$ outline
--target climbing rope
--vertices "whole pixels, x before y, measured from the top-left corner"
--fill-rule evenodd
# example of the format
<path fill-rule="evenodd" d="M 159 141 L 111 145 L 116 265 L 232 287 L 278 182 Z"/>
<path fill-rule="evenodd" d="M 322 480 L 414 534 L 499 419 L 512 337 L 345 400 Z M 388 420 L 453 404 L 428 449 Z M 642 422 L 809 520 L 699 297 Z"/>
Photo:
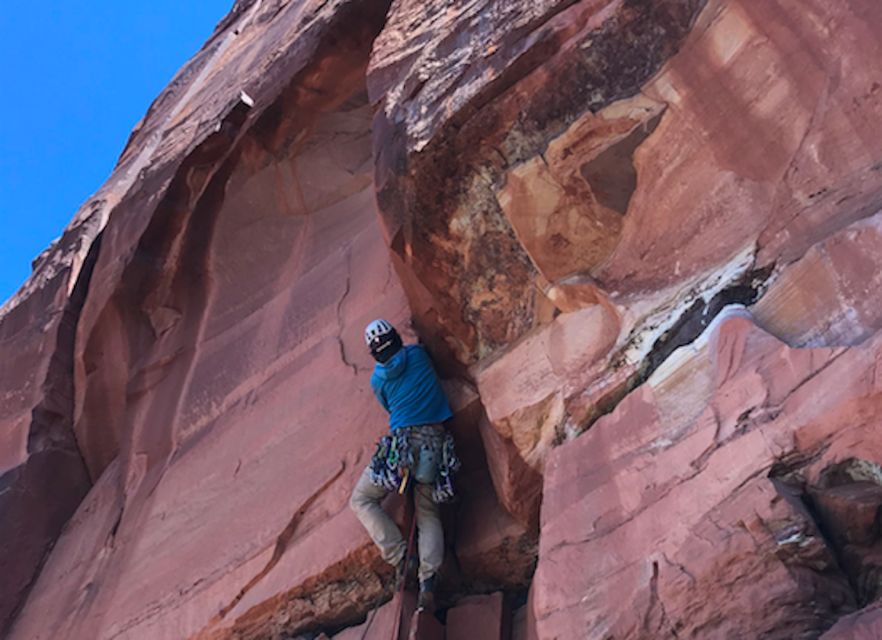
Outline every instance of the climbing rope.
<path fill-rule="evenodd" d="M 414 506 L 406 552 L 403 562 L 405 569 L 398 592 L 398 603 L 396 615 L 396 622 L 393 631 L 392 640 L 398 640 L 400 629 L 403 610 L 403 599 L 406 583 L 406 569 L 409 565 L 413 550 L 414 535 L 416 528 L 416 512 Z M 362 633 L 360 640 L 365 640 L 372 624 L 379 607 L 372 610 L 369 616 L 364 630 Z M 411 498 L 412 498 L 412 492 L 408 492 Z M 408 483 L 405 487 L 410 488 Z"/>
<path fill-rule="evenodd" d="M 404 570 L 398 594 L 398 603 L 396 615 L 396 621 L 391 640 L 398 640 L 401 624 L 401 619 L 403 611 L 404 592 L 407 580 L 406 576 L 413 550 L 414 536 L 416 528 L 416 510 L 414 504 L 413 512 L 404 563 Z M 409 491 L 411 500 L 413 500 L 413 490 Z"/>
<path fill-rule="evenodd" d="M 372 624 L 378 609 L 376 606 L 371 612 L 368 617 L 367 622 L 365 629 L 362 634 L 360 640 L 365 640 Z"/>

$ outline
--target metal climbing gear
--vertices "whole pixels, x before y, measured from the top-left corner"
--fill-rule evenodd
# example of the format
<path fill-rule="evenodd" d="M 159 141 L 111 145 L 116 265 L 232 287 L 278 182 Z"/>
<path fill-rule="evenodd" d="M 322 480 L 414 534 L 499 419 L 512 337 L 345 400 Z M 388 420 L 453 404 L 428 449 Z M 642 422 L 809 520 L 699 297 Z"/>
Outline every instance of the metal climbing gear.
<path fill-rule="evenodd" d="M 431 497 L 434 502 L 439 503 L 450 502 L 455 496 L 453 477 L 462 464 L 456 454 L 453 437 L 445 431 L 433 426 L 399 428 L 393 434 L 381 437 L 370 463 L 370 479 L 373 484 L 388 491 L 396 491 L 401 487 L 405 472 L 409 472 L 411 477 L 420 483 L 432 485 Z"/>

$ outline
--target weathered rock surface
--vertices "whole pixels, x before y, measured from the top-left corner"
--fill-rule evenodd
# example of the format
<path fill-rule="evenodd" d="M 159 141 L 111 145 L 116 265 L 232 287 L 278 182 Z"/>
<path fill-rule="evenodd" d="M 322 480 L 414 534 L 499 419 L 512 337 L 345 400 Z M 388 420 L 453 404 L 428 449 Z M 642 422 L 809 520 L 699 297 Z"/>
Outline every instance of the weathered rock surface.
<path fill-rule="evenodd" d="M 533 591 L 531 588 L 527 602 L 513 613 L 511 631 L 511 640 L 538 640 L 533 602 Z"/>
<path fill-rule="evenodd" d="M 364 72 L 371 41 L 382 24 L 383 8 L 340 2 L 315 14 L 312 7 L 292 5 L 275 16 L 259 11 L 241 19 L 202 87 L 194 91 L 233 98 L 232 110 L 205 127 L 204 100 L 195 94 L 196 113 L 180 109 L 175 127 L 186 130 L 189 119 L 209 132 L 190 150 L 183 140 L 165 137 L 155 153 L 169 155 L 170 169 L 156 156 L 110 215 L 77 329 L 74 374 L 74 431 L 87 467 L 98 485 L 59 541 L 13 631 L 13 637 L 225 637 L 235 634 L 255 637 L 283 629 L 353 616 L 384 591 L 376 555 L 345 506 L 350 490 L 384 421 L 365 385 L 369 363 L 359 341 L 363 323 L 381 313 L 403 322 L 408 306 L 391 275 L 375 219 L 371 186 L 370 113 L 364 98 Z M 286 81 L 247 89 L 256 106 L 251 111 L 225 83 L 241 77 L 237 65 Z M 131 144 L 148 135 L 150 116 Z"/>
<path fill-rule="evenodd" d="M 536 518 L 543 462 L 552 445 L 580 433 L 617 402 L 675 347 L 692 339 L 724 302 L 753 303 L 768 283 L 780 279 L 757 313 L 758 322 L 795 346 L 854 343 L 873 333 L 878 325 L 872 294 L 875 253 L 871 217 L 882 205 L 882 136 L 873 124 L 882 110 L 878 78 L 866 55 L 879 51 L 880 6 L 873 2 L 822 3 L 667 0 L 663 2 L 395 3 L 373 51 L 368 76 L 369 95 L 380 106 L 373 131 L 378 198 L 396 267 L 413 306 L 417 326 L 462 363 L 472 366 L 491 424 L 502 441 L 487 450 L 505 453 L 491 468 L 530 468 L 538 474 L 527 486 L 519 473 L 493 473 L 504 505 L 526 523 Z M 548 346 L 556 323 L 577 328 L 560 342 L 569 366 L 562 367 Z M 824 282 L 816 289 L 809 285 L 816 275 Z"/>
<path fill-rule="evenodd" d="M 878 437 L 879 391 L 875 376 L 882 353 L 880 338 L 849 349 L 794 350 L 756 328 L 747 314 L 727 314 L 698 342 L 678 352 L 611 413 L 580 438 L 553 451 L 547 465 L 535 607 L 540 638 L 569 638 L 587 628 L 589 637 L 747 637 L 790 638 L 815 637 L 841 615 L 854 609 L 862 595 L 849 580 L 845 541 L 867 545 L 874 539 L 865 513 L 878 509 L 879 477 L 828 488 L 837 465 L 853 456 L 878 461 L 882 442 Z M 613 609 L 612 601 L 633 603 L 630 607 Z M 850 532 L 838 537 L 834 525 Z"/>
<path fill-rule="evenodd" d="M 442 329 L 450 347 L 463 362 L 474 362 L 513 342 L 541 322 L 547 303 L 536 266 L 548 278 L 580 271 L 598 236 L 618 234 L 620 213 L 609 223 L 609 207 L 601 206 L 596 215 L 560 204 L 542 215 L 546 221 L 504 209 L 523 200 L 518 194 L 525 186 L 510 186 L 507 195 L 496 194 L 506 183 L 506 172 L 542 155 L 551 139 L 563 133 L 579 114 L 594 112 L 630 92 L 634 93 L 674 52 L 690 26 L 700 2 L 664 2 L 652 13 L 631 2 L 544 2 L 394 3 L 386 27 L 374 47 L 368 81 L 371 98 L 381 103 L 374 130 L 378 196 L 393 250 L 398 254 L 403 283 L 414 298 L 421 291 L 427 308 L 414 310 L 424 326 Z M 629 119 L 629 124 L 597 127 L 618 140 L 639 124 Z M 566 192 L 567 184 L 551 187 L 552 179 L 531 180 L 520 174 L 511 181 L 527 179 L 532 194 L 540 184 Z M 558 171 L 561 181 L 576 179 L 569 164 Z M 611 145 L 608 139 L 589 145 L 596 152 Z M 575 245 L 572 264 L 567 264 L 565 246 Z M 543 270 L 540 252 L 555 263 Z M 559 156 L 568 157 L 567 144 L 560 144 Z M 452 37 L 468 46 L 450 47 Z M 582 180 L 584 193 L 590 196 L 590 187 Z M 553 198 L 537 195 L 545 204 Z M 570 197 L 584 203 L 577 192 Z"/>
<path fill-rule="evenodd" d="M 58 378 L 65 386 L 59 403 L 58 433 L 29 426 L 34 446 L 72 449 L 81 484 L 63 492 L 34 474 L 50 472 L 46 462 L 12 443 L 28 437 L 28 425 L 11 415 L 5 451 L 19 493 L 41 491 L 37 524 L 19 519 L 12 536 L 25 570 L 10 587 L 26 589 L 34 568 L 93 480 L 96 485 L 65 529 L 12 630 L 12 638 L 263 637 L 355 621 L 389 592 L 388 569 L 346 507 L 349 492 L 383 428 L 384 418 L 366 382 L 372 364 L 360 341 L 363 324 L 379 314 L 405 327 L 410 314 L 377 224 L 372 185 L 371 116 L 363 82 L 371 45 L 387 10 L 383 3 L 338 2 L 331 5 L 306 2 L 275 6 L 242 3 L 154 105 L 134 134 L 104 192 L 104 209 L 89 212 L 89 237 L 78 217 L 68 231 L 94 250 L 87 269 L 63 274 L 84 290 L 68 297 L 58 288 L 56 308 L 41 297 L 40 268 L 75 258 L 64 246 L 54 248 L 4 316 L 4 331 L 23 331 L 32 306 L 46 315 L 70 307 Z M 536 553 L 515 554 L 511 565 L 499 561 L 500 548 L 531 548 L 525 529 L 512 520 L 490 535 L 465 511 L 462 574 L 471 582 L 527 584 Z M 492 493 L 476 423 L 482 411 L 475 394 L 462 392 L 453 429 L 467 445 L 467 471 L 485 480 L 464 498 L 504 513 Z M 40 333 L 34 349 L 53 348 Z M 25 539 L 33 541 L 33 557 L 24 555 Z M 35 368 L 22 352 L 22 369 Z M 43 395 L 60 393 L 44 382 Z"/>
<path fill-rule="evenodd" d="M 876 296 L 882 271 L 881 234 L 882 212 L 848 226 L 813 246 L 801 259 L 785 267 L 764 296 L 755 306 L 754 313 L 760 325 L 792 346 L 847 345 L 858 344 L 876 332 L 882 325 L 882 315 Z"/>
<path fill-rule="evenodd" d="M 481 596 L 471 596 L 464 599 L 448 611 L 446 625 L 446 640 L 465 640 L 473 638 L 479 638 L 489 640 L 503 640 L 508 638 L 510 634 L 510 613 L 502 593 L 497 593 Z"/>
<path fill-rule="evenodd" d="M 839 621 L 828 631 L 821 636 L 821 640 L 874 640 L 882 635 L 882 607 L 877 605 L 847 616 Z"/>
<path fill-rule="evenodd" d="M 456 409 L 451 426 L 463 458 L 461 502 L 446 511 L 448 550 L 439 593 L 451 638 L 492 609 L 491 636 L 507 636 L 509 613 L 495 604 L 522 601 L 539 557 L 528 604 L 513 616 L 511 634 L 519 638 L 798 638 L 874 636 L 882 581 L 880 408 L 876 377 L 879 357 L 882 182 L 881 6 L 877 1 L 685 0 L 238 1 L 200 52 L 184 67 L 136 127 L 109 182 L 83 206 L 60 239 L 37 259 L 33 276 L 0 311 L 0 391 L 0 507 L 4 512 L 0 625 L 15 617 L 11 639 L 220 638 L 361 637 L 365 613 L 381 604 L 368 637 L 393 631 L 390 573 L 347 508 L 347 496 L 385 423 L 370 392 L 361 329 L 372 317 L 386 316 L 429 345 Z M 439 620 L 425 615 L 400 628 L 401 637 L 443 637 Z"/>
<path fill-rule="evenodd" d="M 0 635 L 4 632 L 14 613 L 21 604 L 48 550 L 90 487 L 89 478 L 71 431 L 73 402 L 73 389 L 69 373 L 72 362 L 75 325 L 84 293 L 80 287 L 68 298 L 71 270 L 64 268 L 39 291 L 3 315 L 0 325 L 0 356 L 4 363 L 0 375 L 0 513 L 0 537 L 4 541 L 0 549 Z"/>
<path fill-rule="evenodd" d="M 350 627 L 333 636 L 333 640 L 394 640 L 397 629 L 397 638 L 401 640 L 405 639 L 409 630 L 408 625 L 401 622 L 411 620 L 416 607 L 416 597 L 411 592 L 406 592 L 401 596 L 396 596 L 373 613 L 372 617 L 360 625 Z"/>

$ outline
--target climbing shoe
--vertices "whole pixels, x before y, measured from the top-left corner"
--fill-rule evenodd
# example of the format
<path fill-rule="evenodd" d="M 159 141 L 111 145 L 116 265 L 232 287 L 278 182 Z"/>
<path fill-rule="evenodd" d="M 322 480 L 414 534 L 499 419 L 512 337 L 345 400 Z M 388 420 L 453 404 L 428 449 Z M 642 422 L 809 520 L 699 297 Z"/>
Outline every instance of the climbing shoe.
<path fill-rule="evenodd" d="M 420 584 L 418 599 L 418 610 L 430 613 L 434 613 L 435 607 L 434 587 L 435 576 L 431 576 L 425 580 L 421 581 Z"/>

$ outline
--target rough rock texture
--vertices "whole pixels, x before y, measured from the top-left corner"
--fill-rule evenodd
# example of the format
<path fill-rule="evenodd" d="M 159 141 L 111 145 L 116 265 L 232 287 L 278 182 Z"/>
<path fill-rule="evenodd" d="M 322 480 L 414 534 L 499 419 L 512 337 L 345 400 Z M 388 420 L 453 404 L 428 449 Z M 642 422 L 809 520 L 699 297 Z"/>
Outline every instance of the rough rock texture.
<path fill-rule="evenodd" d="M 511 622 L 517 638 L 798 638 L 874 636 L 882 585 L 882 452 L 878 436 L 882 249 L 882 76 L 882 6 L 876 0 L 532 0 L 238 0 L 200 52 L 179 73 L 135 129 L 109 182 L 81 208 L 60 239 L 36 260 L 34 274 L 0 312 L 0 398 L 0 534 L 0 623 L 17 639 L 361 637 L 367 612 L 381 605 L 369 633 L 392 633 L 390 573 L 345 504 L 385 422 L 370 392 L 361 329 L 372 317 L 385 316 L 429 345 L 457 414 L 451 425 L 463 458 L 461 502 L 445 510 L 448 549 L 438 592 L 448 636 L 458 633 L 472 598 L 524 603 Z M 439 619 L 424 615 L 401 625 L 400 638 L 444 635 Z M 507 634 L 508 611 L 493 617 Z M 403 525 L 407 510 L 391 505 Z"/>
<path fill-rule="evenodd" d="M 536 629 L 536 624 L 532 599 L 532 588 L 527 602 L 513 613 L 511 627 L 511 640 L 538 640 Z"/>
<path fill-rule="evenodd" d="M 830 536 L 826 518 L 810 508 L 810 487 L 821 486 L 832 465 L 858 451 L 868 460 L 878 459 L 882 442 L 877 435 L 880 392 L 875 378 L 882 341 L 862 348 L 793 350 L 755 327 L 748 315 L 735 313 L 719 319 L 701 340 L 676 353 L 619 406 L 582 437 L 555 450 L 547 466 L 539 565 L 535 579 L 537 624 L 540 637 L 567 638 L 587 628 L 590 637 L 735 637 L 810 638 L 856 606 L 856 597 L 842 561 L 842 544 Z M 613 609 L 612 602 L 631 601 L 632 607 Z"/>
<path fill-rule="evenodd" d="M 384 421 L 366 386 L 367 357 L 360 345 L 360 328 L 375 314 L 385 313 L 397 322 L 407 318 L 407 304 L 393 279 L 375 220 L 371 185 L 370 112 L 364 97 L 364 71 L 372 39 L 382 24 L 384 7 L 341 3 L 321 9 L 291 4 L 276 15 L 257 5 L 222 36 L 215 53 L 181 95 L 162 95 L 122 157 L 142 152 L 165 102 L 178 102 L 148 165 L 110 215 L 77 328 L 73 373 L 74 395 L 73 429 L 95 488 L 65 531 L 13 629 L 13 637 L 180 637 L 266 634 L 294 619 L 293 627 L 359 614 L 358 607 L 384 593 L 377 558 L 345 505 L 351 488 Z M 226 88 L 227 82 L 259 76 L 253 86 Z M 230 103 L 223 113 L 209 110 L 225 96 Z M 346 440 L 350 447 L 334 449 L 334 440 Z M 255 108 L 238 98 L 245 89 Z"/>
<path fill-rule="evenodd" d="M 70 268 L 63 268 L 38 292 L 4 314 L 0 326 L 0 356 L 4 363 L 0 376 L 2 395 L 0 402 L 0 512 L 4 513 L 0 521 L 0 572 L 4 577 L 0 584 L 0 635 L 8 625 L 14 612 L 21 604 L 48 550 L 90 487 L 89 478 L 72 434 L 73 388 L 70 374 L 77 317 L 84 293 L 82 285 L 69 292 L 72 276 Z"/>
<path fill-rule="evenodd" d="M 499 592 L 484 596 L 472 596 L 465 598 L 447 612 L 446 629 L 446 640 L 465 640 L 473 638 L 479 638 L 487 640 L 503 640 L 508 638 L 510 634 L 510 613 L 507 608 L 503 593 Z"/>
<path fill-rule="evenodd" d="M 66 527 L 12 630 L 12 638 L 266 637 L 351 623 L 389 594 L 389 572 L 346 506 L 348 494 L 384 427 L 384 417 L 368 388 L 371 362 L 361 343 L 361 327 L 380 314 L 406 328 L 410 312 L 381 235 L 372 187 L 371 110 L 365 94 L 365 72 L 372 43 L 384 22 L 386 3 L 239 3 L 199 55 L 184 68 L 135 130 L 108 185 L 76 217 L 61 242 L 42 256 L 33 277 L 6 306 L 2 325 L 21 370 L 35 373 L 27 388 L 7 370 L 9 406 L 4 438 L 4 500 L 10 500 L 9 541 L 3 616 L 18 604 L 44 554 L 93 481 L 95 485 Z M 501 563 L 508 549 L 535 548 L 524 528 L 512 520 L 490 535 L 465 510 L 461 572 L 470 583 L 525 586 L 535 563 L 535 550 Z M 467 445 L 467 471 L 485 479 L 463 497 L 497 510 L 476 425 L 482 409 L 469 385 L 454 381 L 455 433 Z"/>
<path fill-rule="evenodd" d="M 873 26 L 880 24 L 880 7 L 874 2 L 821 3 L 668 0 L 656 2 L 430 3 L 396 3 L 375 46 L 368 74 L 369 95 L 381 106 L 374 126 L 377 191 L 395 262 L 420 329 L 441 339 L 454 358 L 471 366 L 493 427 L 508 444 L 487 449 L 506 453 L 492 468 L 526 466 L 538 473 L 527 483 L 519 472 L 493 474 L 505 506 L 527 523 L 536 516 L 543 462 L 551 446 L 588 428 L 680 343 L 690 341 L 724 301 L 753 302 L 764 283 L 781 274 L 782 281 L 757 318 L 765 326 L 793 344 L 836 332 L 840 343 L 858 340 L 875 330 L 872 300 L 851 303 L 873 287 L 872 236 L 865 232 L 863 263 L 845 258 L 853 241 L 832 238 L 845 227 L 879 211 L 882 178 L 878 168 L 882 138 L 873 123 L 882 109 L 877 75 L 865 56 L 880 49 Z M 816 294 L 803 283 L 822 270 L 830 286 Z M 803 265 L 786 268 L 811 250 Z M 830 247 L 811 249 L 830 237 Z"/>
<path fill-rule="evenodd" d="M 395 640 L 396 628 L 398 633 L 396 638 L 403 640 L 407 637 L 408 625 L 401 624 L 400 620 L 410 620 L 416 607 L 416 597 L 411 592 L 405 592 L 403 597 L 396 596 L 374 612 L 370 618 L 360 625 L 350 627 L 332 636 L 334 640 Z"/>
<path fill-rule="evenodd" d="M 772 333 L 779 336 L 792 346 L 847 345 L 859 343 L 876 332 L 882 325 L 882 313 L 876 299 L 882 263 L 882 213 L 878 213 L 851 225 L 811 247 L 801 259 L 787 266 L 755 307 L 754 313 L 759 324 Z"/>
<path fill-rule="evenodd" d="M 413 614 L 409 623 L 408 640 L 444 640 L 445 636 L 445 628 L 437 619 L 433 614 L 425 611 L 418 611 Z"/>
<path fill-rule="evenodd" d="M 875 606 L 846 617 L 837 622 L 832 628 L 821 636 L 821 640 L 874 640 L 882 635 L 882 608 Z"/>

